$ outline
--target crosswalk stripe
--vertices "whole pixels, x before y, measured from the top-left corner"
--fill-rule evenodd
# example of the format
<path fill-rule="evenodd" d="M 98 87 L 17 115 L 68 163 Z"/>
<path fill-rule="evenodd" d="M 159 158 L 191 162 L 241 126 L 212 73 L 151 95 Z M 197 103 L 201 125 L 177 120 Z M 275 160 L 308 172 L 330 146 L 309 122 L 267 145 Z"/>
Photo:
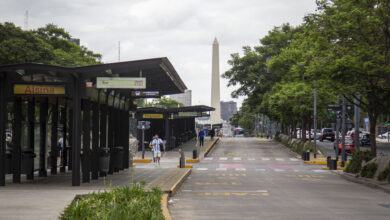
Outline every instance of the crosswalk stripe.
<path fill-rule="evenodd" d="M 292 161 L 298 161 L 298 159 L 296 158 L 289 158 L 291 162 Z"/>
<path fill-rule="evenodd" d="M 235 168 L 236 171 L 246 171 L 246 168 Z"/>
<path fill-rule="evenodd" d="M 277 161 L 284 161 L 284 159 L 282 158 L 276 158 Z"/>
<path fill-rule="evenodd" d="M 213 157 L 206 157 L 205 160 L 213 160 Z"/>
<path fill-rule="evenodd" d="M 256 169 L 256 171 L 266 171 L 266 169 Z"/>
<path fill-rule="evenodd" d="M 256 159 L 254 158 L 248 158 L 249 161 L 254 161 Z"/>
<path fill-rule="evenodd" d="M 220 157 L 219 160 L 227 160 L 227 157 Z"/>
<path fill-rule="evenodd" d="M 327 170 L 311 170 L 314 172 L 318 172 L 316 173 L 323 172 L 327 172 Z"/>
<path fill-rule="evenodd" d="M 286 170 L 280 169 L 272 169 L 276 172 L 282 172 Z"/>
<path fill-rule="evenodd" d="M 241 157 L 234 157 L 233 160 L 241 160 Z"/>
<path fill-rule="evenodd" d="M 226 168 L 216 168 L 217 171 L 226 171 L 228 169 Z"/>
<path fill-rule="evenodd" d="M 197 168 L 197 170 L 199 170 L 204 171 L 209 169 L 207 168 Z"/>
<path fill-rule="evenodd" d="M 263 161 L 267 161 L 271 159 L 268 158 L 262 158 Z"/>

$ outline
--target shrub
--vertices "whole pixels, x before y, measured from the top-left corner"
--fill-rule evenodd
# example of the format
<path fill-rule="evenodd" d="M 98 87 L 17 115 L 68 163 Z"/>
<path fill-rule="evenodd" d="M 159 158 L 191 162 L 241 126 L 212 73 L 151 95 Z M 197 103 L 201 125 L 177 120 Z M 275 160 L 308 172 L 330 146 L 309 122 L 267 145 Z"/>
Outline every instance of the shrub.
<path fill-rule="evenodd" d="M 363 160 L 367 162 L 372 159 L 371 152 L 369 151 L 363 151 L 355 150 L 352 154 L 352 159 L 351 159 L 349 164 L 346 166 L 345 171 L 345 172 L 349 173 L 353 173 L 356 174 L 360 172 Z"/>
<path fill-rule="evenodd" d="M 129 187 L 117 188 L 107 191 L 92 193 L 82 197 L 76 198 L 63 212 L 60 217 L 61 220 L 69 220 L 102 219 L 106 220 L 111 219 L 123 219 L 142 220 L 147 219 L 160 220 L 164 219 L 161 208 L 161 198 L 162 192 L 156 188 L 149 192 L 145 192 L 141 185 L 136 185 Z"/>
<path fill-rule="evenodd" d="M 374 163 L 369 163 L 367 164 L 362 168 L 360 173 L 362 177 L 373 178 L 378 167 L 378 165 L 377 164 L 373 162 Z"/>
<path fill-rule="evenodd" d="M 381 172 L 379 173 L 378 177 L 377 177 L 379 181 L 383 181 L 387 179 L 390 183 L 390 162 L 389 162 L 385 169 Z"/>

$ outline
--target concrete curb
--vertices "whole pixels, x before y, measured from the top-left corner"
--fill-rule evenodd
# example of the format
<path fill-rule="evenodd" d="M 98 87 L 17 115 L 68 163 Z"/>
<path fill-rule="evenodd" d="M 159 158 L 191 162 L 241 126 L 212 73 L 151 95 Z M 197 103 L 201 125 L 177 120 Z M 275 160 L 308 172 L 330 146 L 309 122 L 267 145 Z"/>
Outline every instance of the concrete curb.
<path fill-rule="evenodd" d="M 216 143 L 218 142 L 219 138 L 217 138 L 213 140 L 210 145 L 205 151 L 204 153 L 204 157 L 207 157 L 211 152 L 213 149 Z"/>
<path fill-rule="evenodd" d="M 151 163 L 152 159 L 133 159 L 133 162 L 136 163 Z"/>
<path fill-rule="evenodd" d="M 161 206 L 163 214 L 165 220 L 172 220 L 172 218 L 168 209 L 168 199 L 169 195 L 166 193 L 165 192 L 162 196 L 161 201 Z"/>
<path fill-rule="evenodd" d="M 169 195 L 172 196 L 173 196 L 180 187 L 181 185 L 185 180 L 191 173 L 191 169 L 188 169 L 181 177 L 170 189 Z"/>
<path fill-rule="evenodd" d="M 360 177 L 356 177 L 352 174 L 350 174 L 342 172 L 334 172 L 344 179 L 349 181 L 352 182 L 364 185 L 370 187 L 370 188 L 379 189 L 385 192 L 390 194 L 390 186 L 389 184 L 385 184 L 389 186 L 387 187 L 386 187 L 381 184 L 375 183 L 373 180 L 365 178 Z"/>

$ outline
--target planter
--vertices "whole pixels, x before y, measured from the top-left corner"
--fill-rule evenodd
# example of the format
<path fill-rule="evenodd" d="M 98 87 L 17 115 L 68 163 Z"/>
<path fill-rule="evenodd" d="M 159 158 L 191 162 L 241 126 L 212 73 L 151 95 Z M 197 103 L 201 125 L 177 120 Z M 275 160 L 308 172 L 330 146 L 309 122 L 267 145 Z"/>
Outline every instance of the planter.
<path fill-rule="evenodd" d="M 34 159 L 36 156 L 34 152 L 30 151 L 26 151 L 22 152 L 21 169 L 21 173 L 25 174 L 29 174 L 33 173 L 33 169 Z"/>

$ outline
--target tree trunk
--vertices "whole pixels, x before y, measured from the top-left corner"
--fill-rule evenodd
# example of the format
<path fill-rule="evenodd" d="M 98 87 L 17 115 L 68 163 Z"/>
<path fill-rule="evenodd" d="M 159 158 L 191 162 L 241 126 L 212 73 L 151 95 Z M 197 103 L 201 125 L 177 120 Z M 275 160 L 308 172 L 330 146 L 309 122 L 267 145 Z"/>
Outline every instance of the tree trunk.
<path fill-rule="evenodd" d="M 302 119 L 302 125 L 301 140 L 305 143 L 306 141 L 306 121 L 304 116 Z"/>
<path fill-rule="evenodd" d="M 293 133 L 293 138 L 295 138 L 296 140 L 297 136 L 296 123 L 294 120 L 292 125 Z"/>
<path fill-rule="evenodd" d="M 371 111 L 372 112 L 368 112 L 369 117 L 370 133 L 370 137 L 371 155 L 374 157 L 376 157 L 376 126 L 377 116 L 378 116 L 375 112 Z"/>

